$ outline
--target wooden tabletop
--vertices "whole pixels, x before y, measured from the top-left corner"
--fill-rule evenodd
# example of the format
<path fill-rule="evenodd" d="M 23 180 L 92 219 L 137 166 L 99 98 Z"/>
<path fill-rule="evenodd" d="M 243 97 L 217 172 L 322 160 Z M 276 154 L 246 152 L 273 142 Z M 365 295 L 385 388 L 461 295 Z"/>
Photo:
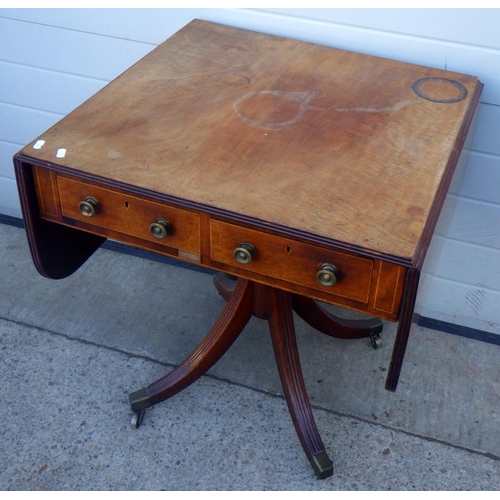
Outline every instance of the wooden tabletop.
<path fill-rule="evenodd" d="M 35 141 L 21 151 L 24 155 L 84 173 L 92 178 L 124 184 L 209 207 L 271 227 L 280 228 L 320 241 L 346 244 L 370 254 L 386 256 L 413 263 L 426 245 L 422 242 L 432 227 L 483 86 L 475 77 L 423 67 L 195 20 L 153 51 L 40 137 L 45 142 L 40 149 L 33 148 Z"/>

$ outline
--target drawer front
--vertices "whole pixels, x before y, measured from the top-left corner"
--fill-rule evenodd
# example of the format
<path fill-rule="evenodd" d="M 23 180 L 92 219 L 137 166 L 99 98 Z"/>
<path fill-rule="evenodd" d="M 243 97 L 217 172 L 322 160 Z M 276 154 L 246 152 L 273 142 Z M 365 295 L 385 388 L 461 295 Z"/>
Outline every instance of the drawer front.
<path fill-rule="evenodd" d="M 168 205 L 147 200 L 118 191 L 96 186 L 58 175 L 57 180 L 62 216 L 86 223 L 98 228 L 107 229 L 159 244 L 196 254 L 200 254 L 200 230 L 199 216 L 195 213 L 173 207 Z M 158 218 L 166 219 L 171 224 L 171 231 L 164 237 L 159 239 L 151 234 L 150 227 Z M 80 212 L 79 204 L 88 197 L 94 198 L 99 204 L 99 210 L 92 216 L 85 216 Z"/>
<path fill-rule="evenodd" d="M 267 234 L 215 220 L 210 220 L 211 260 L 259 274 L 271 277 L 295 284 L 311 288 L 366 304 L 369 302 L 371 281 L 373 269 L 373 260 L 362 258 L 322 248 L 285 238 Z M 319 283 L 316 275 L 323 264 L 333 264 L 340 272 L 335 286 L 326 286 Z M 243 242 L 251 243 L 256 249 L 256 253 L 249 264 L 239 264 L 232 253 Z"/>

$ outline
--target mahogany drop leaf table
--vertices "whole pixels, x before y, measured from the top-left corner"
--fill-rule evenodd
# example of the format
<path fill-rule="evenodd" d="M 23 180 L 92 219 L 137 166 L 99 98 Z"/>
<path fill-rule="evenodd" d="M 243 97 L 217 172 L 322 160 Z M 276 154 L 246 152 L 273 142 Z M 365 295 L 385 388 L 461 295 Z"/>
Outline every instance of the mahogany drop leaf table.
<path fill-rule="evenodd" d="M 200 21 L 194 20 L 15 155 L 14 163 L 28 241 L 37 270 L 48 278 L 61 279 L 76 271 L 107 238 L 216 270 L 215 286 L 227 303 L 218 320 L 195 351 L 170 373 L 129 396 L 135 424 L 140 425 L 145 409 L 175 395 L 209 370 L 233 343 L 252 315 L 267 321 L 286 400 L 302 447 L 319 479 L 334 472 L 311 411 L 299 361 L 292 310 L 321 333 L 348 339 L 369 337 L 377 348 L 383 319 L 399 322 L 386 384 L 388 391 L 396 390 L 413 316 L 420 272 L 433 231 L 481 94 L 482 84 L 474 77 Z M 365 313 L 374 319 L 347 321 L 328 313 L 319 303 L 330 303 Z"/>

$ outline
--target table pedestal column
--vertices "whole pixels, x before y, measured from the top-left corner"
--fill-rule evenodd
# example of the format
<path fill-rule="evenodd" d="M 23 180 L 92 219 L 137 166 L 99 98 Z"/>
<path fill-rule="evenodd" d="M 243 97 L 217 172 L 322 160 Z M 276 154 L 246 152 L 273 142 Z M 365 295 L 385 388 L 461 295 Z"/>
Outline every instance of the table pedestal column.
<path fill-rule="evenodd" d="M 223 274 L 215 274 L 214 283 L 219 292 L 227 301 L 225 308 L 208 334 L 190 356 L 168 374 L 129 396 L 131 407 L 134 413 L 134 424 L 139 427 L 146 408 L 159 403 L 173 396 L 191 384 L 205 373 L 222 357 L 239 335 L 252 315 L 268 321 L 276 360 L 281 381 L 291 417 L 303 448 L 318 478 L 322 479 L 333 475 L 332 463 L 327 454 L 312 413 L 301 369 L 293 319 L 293 310 L 316 329 L 331 336 L 349 339 L 378 336 L 382 329 L 382 323 L 378 320 L 349 321 L 338 318 L 327 312 L 312 300 L 283 291 L 279 289 L 241 279 L 234 280 Z"/>

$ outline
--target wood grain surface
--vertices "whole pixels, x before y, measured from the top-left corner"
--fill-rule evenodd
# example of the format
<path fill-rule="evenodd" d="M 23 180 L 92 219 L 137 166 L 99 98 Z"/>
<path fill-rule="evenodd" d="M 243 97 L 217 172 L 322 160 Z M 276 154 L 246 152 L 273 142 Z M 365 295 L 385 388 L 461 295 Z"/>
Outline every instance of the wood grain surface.
<path fill-rule="evenodd" d="M 276 228 L 289 228 L 299 234 L 352 245 L 374 255 L 391 256 L 415 264 L 427 243 L 483 85 L 474 77 L 393 61 L 200 21 L 193 21 L 40 137 L 46 142 L 39 150 L 27 145 L 22 154 L 57 166 L 86 173 L 89 177 L 134 186 L 247 218 Z"/>

